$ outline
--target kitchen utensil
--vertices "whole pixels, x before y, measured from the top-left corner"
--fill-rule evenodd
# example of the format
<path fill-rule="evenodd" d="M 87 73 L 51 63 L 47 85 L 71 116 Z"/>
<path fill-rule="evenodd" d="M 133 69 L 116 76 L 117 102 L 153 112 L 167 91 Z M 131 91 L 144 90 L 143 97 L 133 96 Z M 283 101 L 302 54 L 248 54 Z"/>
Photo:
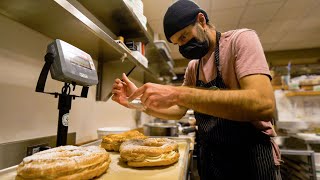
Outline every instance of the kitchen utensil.
<path fill-rule="evenodd" d="M 136 65 L 134 65 L 134 67 L 127 73 L 126 74 L 127 78 L 131 73 L 134 69 L 135 69 Z M 113 95 L 112 91 L 107 95 L 106 99 L 108 99 Z M 121 80 L 123 81 L 122 78 Z"/>

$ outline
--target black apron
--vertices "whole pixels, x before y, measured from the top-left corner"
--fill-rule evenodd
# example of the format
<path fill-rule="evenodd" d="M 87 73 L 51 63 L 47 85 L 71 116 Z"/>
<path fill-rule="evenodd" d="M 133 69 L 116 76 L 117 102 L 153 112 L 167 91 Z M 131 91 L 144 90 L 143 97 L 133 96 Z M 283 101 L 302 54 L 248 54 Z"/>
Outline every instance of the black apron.
<path fill-rule="evenodd" d="M 238 122 L 195 112 L 195 116 L 198 128 L 196 135 L 198 154 L 198 171 L 202 180 L 211 180 L 215 179 L 228 180 L 240 179 L 251 180 L 271 180 L 276 179 L 275 172 L 275 168 L 270 137 L 258 130 L 249 122 Z M 205 83 L 199 79 L 199 67 L 201 62 L 201 58 L 198 64 L 196 78 L 196 86 L 198 87 L 211 89 L 216 87 L 220 89 L 226 89 L 226 86 L 222 78 L 219 68 L 219 42 L 221 34 L 217 31 L 217 43 L 215 51 L 215 62 L 217 73 L 217 77 L 213 80 L 207 83 Z"/>

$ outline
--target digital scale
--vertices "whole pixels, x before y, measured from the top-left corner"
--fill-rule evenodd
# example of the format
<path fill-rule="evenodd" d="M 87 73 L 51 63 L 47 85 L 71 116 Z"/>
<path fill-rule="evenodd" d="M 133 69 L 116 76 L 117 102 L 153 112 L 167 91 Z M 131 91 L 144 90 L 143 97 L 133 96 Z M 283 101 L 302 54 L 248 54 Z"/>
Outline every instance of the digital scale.
<path fill-rule="evenodd" d="M 96 70 L 92 59 L 90 55 L 74 46 L 65 42 L 58 39 L 48 45 L 47 49 L 47 53 L 45 56 L 45 63 L 43 67 L 37 83 L 36 92 L 44 93 L 53 95 L 59 98 L 58 103 L 59 115 L 56 147 L 66 145 L 67 141 L 68 126 L 69 118 L 69 112 L 71 108 L 71 101 L 77 97 L 86 98 L 88 93 L 89 86 L 98 84 L 98 78 Z M 61 93 L 55 92 L 44 92 L 44 90 L 49 70 L 52 78 L 59 81 L 64 82 L 64 86 L 62 88 Z M 81 96 L 71 95 L 71 85 L 74 92 L 76 85 L 82 86 Z"/>

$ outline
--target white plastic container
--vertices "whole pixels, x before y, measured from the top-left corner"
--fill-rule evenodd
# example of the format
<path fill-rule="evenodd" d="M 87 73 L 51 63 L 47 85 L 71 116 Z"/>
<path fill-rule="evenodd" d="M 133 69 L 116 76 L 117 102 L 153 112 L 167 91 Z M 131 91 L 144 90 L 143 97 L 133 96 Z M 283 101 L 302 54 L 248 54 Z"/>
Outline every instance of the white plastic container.
<path fill-rule="evenodd" d="M 169 54 L 171 51 L 171 50 L 165 40 L 156 40 L 155 39 L 154 44 L 158 47 L 156 48 L 163 49 Z"/>
<path fill-rule="evenodd" d="M 119 134 L 130 130 L 130 128 L 126 127 L 105 127 L 101 128 L 98 128 L 97 132 L 98 136 L 98 139 L 100 139 L 104 136 L 110 134 Z"/>
<path fill-rule="evenodd" d="M 167 59 L 167 61 L 171 63 L 172 65 L 173 67 L 174 65 L 174 61 L 173 61 L 171 56 L 170 54 L 171 50 L 168 45 L 166 41 L 162 40 L 155 40 L 154 43 L 156 47 L 160 50 L 163 50 Z"/>
<path fill-rule="evenodd" d="M 148 68 L 148 59 L 144 56 L 138 51 L 132 51 L 131 53 L 133 57 L 135 57 L 141 64 L 147 68 Z"/>

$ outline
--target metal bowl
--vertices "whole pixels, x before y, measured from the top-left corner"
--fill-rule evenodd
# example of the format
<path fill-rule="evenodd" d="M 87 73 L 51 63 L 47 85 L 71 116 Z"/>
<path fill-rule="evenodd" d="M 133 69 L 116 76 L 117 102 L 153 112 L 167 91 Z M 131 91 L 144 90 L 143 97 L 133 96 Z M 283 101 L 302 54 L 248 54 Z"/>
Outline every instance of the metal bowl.
<path fill-rule="evenodd" d="M 178 124 L 176 123 L 147 123 L 145 124 L 144 125 L 144 131 L 145 135 L 152 136 L 178 136 L 178 132 L 179 132 L 178 128 Z"/>

